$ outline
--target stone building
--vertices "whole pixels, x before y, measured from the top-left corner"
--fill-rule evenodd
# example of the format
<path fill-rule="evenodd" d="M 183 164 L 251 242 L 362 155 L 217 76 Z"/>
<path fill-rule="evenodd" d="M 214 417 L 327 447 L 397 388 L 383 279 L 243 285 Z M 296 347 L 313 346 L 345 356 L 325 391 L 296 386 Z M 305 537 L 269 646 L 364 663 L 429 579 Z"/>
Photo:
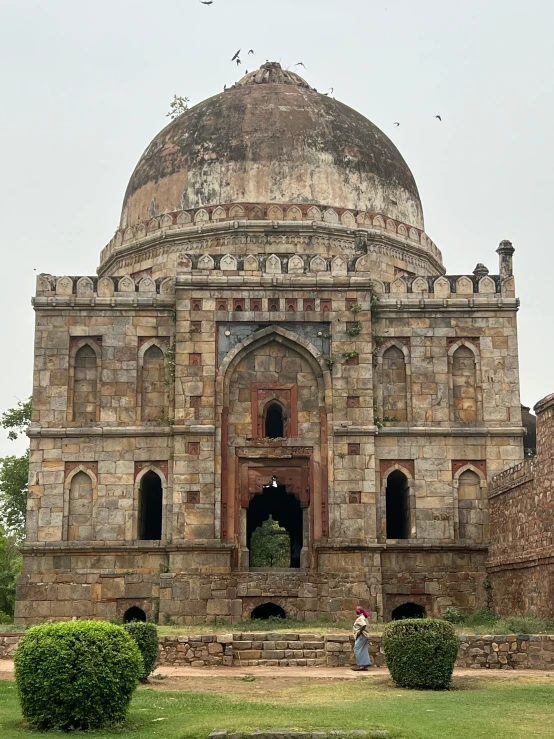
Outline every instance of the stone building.
<path fill-rule="evenodd" d="M 495 609 L 501 614 L 531 614 L 541 617 L 554 617 L 554 393 L 535 404 L 537 426 L 537 454 L 493 477 L 489 490 L 489 502 L 492 531 L 488 564 L 489 579 L 491 583 Z"/>
<path fill-rule="evenodd" d="M 413 175 L 393 143 L 366 118 L 274 63 L 267 63 L 227 90 L 199 104 L 167 126 L 146 149 L 127 185 L 119 230 L 102 252 L 97 277 L 39 275 L 34 306 L 36 313 L 35 370 L 27 531 L 16 613 L 18 623 L 83 616 L 111 619 L 143 614 L 187 623 L 281 613 L 306 620 L 316 615 L 349 616 L 359 602 L 381 619 L 416 611 L 436 615 L 449 605 L 470 609 L 482 603 L 488 538 L 487 479 L 523 458 L 512 245 L 501 242 L 496 276 L 480 263 L 471 274 L 446 276 L 441 252 L 425 233 L 421 201 Z M 250 568 L 251 534 L 271 515 L 290 537 L 290 569 Z"/>

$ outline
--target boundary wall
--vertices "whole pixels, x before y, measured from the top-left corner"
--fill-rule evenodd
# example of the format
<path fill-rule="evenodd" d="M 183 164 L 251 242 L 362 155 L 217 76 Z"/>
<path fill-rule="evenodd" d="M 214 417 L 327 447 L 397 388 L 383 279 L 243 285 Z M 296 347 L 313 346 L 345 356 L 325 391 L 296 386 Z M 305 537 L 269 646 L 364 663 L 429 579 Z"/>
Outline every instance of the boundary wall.
<path fill-rule="evenodd" d="M 353 665 L 353 637 L 346 634 L 263 633 L 257 632 L 216 635 L 182 636 L 160 636 L 158 665 L 202 667 L 215 666 L 243 667 L 264 666 L 298 666 L 315 667 L 320 666 L 335 667 Z M 460 635 L 460 647 L 457 663 L 458 668 L 495 669 L 523 669 L 554 670 L 554 635 Z M 0 659 L 11 659 L 22 634 L 0 635 Z M 378 667 L 386 666 L 379 634 L 370 637 L 369 649 L 373 664 Z"/>

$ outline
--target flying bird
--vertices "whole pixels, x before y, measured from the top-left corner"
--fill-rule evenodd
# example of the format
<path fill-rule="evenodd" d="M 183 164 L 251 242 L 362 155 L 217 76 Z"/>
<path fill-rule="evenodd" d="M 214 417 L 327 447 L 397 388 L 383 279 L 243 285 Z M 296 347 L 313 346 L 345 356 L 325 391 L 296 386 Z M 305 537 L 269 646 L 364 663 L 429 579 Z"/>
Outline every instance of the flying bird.
<path fill-rule="evenodd" d="M 334 89 L 332 86 L 329 90 L 329 93 L 332 95 L 334 93 Z"/>
<path fill-rule="evenodd" d="M 254 54 L 254 50 L 252 49 L 251 48 L 248 52 L 248 54 Z"/>
<path fill-rule="evenodd" d="M 237 57 L 236 62 L 237 66 L 241 64 L 242 64 L 242 62 L 239 57 L 238 59 Z"/>
<path fill-rule="evenodd" d="M 398 122 L 394 122 L 393 125 L 397 127 L 401 124 Z"/>
<path fill-rule="evenodd" d="M 239 49 L 234 55 L 231 60 L 231 61 L 235 61 L 239 56 L 241 49 Z"/>
<path fill-rule="evenodd" d="M 201 4 L 203 4 L 207 6 L 211 6 L 209 5 L 213 4 L 213 0 L 200 0 Z"/>
<path fill-rule="evenodd" d="M 297 63 L 296 62 L 295 66 L 301 66 L 305 69 L 306 69 L 305 64 L 301 62 Z"/>
<path fill-rule="evenodd" d="M 442 122 L 442 117 L 439 115 L 435 115 L 434 118 L 435 118 Z"/>

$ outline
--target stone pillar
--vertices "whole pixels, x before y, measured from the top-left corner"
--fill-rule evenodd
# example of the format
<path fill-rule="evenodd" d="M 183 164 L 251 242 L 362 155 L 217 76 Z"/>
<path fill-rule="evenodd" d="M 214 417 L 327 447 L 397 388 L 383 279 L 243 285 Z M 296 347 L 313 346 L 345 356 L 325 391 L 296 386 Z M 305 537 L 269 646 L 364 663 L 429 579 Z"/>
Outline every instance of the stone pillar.
<path fill-rule="evenodd" d="M 515 250 L 511 242 L 507 240 L 502 240 L 496 250 L 499 255 L 499 273 L 501 278 L 509 277 L 513 275 L 513 255 Z"/>

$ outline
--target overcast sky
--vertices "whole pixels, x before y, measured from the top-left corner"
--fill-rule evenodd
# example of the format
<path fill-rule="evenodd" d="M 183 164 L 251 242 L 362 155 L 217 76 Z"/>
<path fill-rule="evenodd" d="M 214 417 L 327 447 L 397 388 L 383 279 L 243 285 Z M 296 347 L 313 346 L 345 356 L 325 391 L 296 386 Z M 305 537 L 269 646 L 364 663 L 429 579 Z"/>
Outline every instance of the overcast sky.
<path fill-rule="evenodd" d="M 307 67 L 301 74 L 321 92 L 333 87 L 335 97 L 366 115 L 394 140 L 414 173 L 423 202 L 427 232 L 442 251 L 448 274 L 471 273 L 478 261 L 498 273 L 497 245 L 502 238 L 513 241 L 517 296 L 521 298 L 519 333 L 522 402 L 531 405 L 554 389 L 553 365 L 554 135 L 554 4 L 553 0 L 216 0 L 208 7 L 194 0 L 0 0 L 0 167 L 2 277 L 0 302 L 3 330 L 2 359 L 0 366 L 0 410 L 31 394 L 34 315 L 30 304 L 36 273 L 94 275 L 100 252 L 117 228 L 124 191 L 137 160 L 155 134 L 168 122 L 165 116 L 174 93 L 189 97 L 192 105 L 216 93 L 269 58 L 290 67 L 301 60 Z M 229 60 L 238 47 L 256 50 L 239 70 Z M 23 448 L 0 437 L 0 453 L 13 453 Z"/>

